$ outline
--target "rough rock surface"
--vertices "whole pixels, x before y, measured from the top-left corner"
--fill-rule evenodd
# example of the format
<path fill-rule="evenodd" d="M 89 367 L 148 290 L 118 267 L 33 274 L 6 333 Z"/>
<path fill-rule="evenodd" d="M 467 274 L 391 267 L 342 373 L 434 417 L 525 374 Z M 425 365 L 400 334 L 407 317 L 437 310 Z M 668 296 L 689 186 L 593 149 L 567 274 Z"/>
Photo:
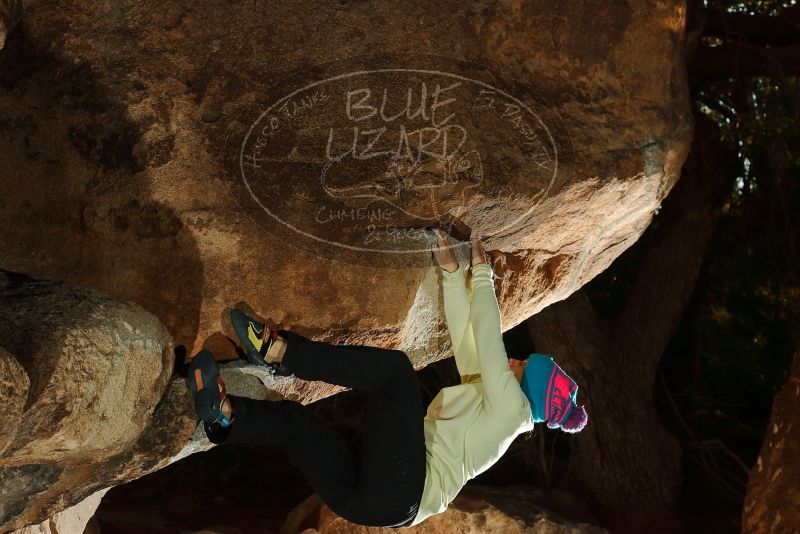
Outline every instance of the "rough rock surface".
<path fill-rule="evenodd" d="M 23 275 L 0 270 L 0 345 L 5 346 L 31 381 L 22 411 L 15 410 L 20 404 L 3 405 L 3 420 L 17 423 L 4 427 L 4 434 L 10 438 L 0 458 L 0 529 L 17 528 L 35 523 L 81 500 L 98 489 L 107 488 L 112 480 L 143 472 L 133 454 L 140 448 L 148 458 L 160 459 L 158 448 L 142 442 L 164 407 L 163 396 L 173 369 L 174 351 L 171 336 L 157 318 L 137 305 L 118 301 L 91 289 L 76 288 L 65 284 L 33 280 Z M 174 440 L 175 436 L 161 436 L 162 440 Z M 26 384 L 18 371 L 20 386 Z"/>
<path fill-rule="evenodd" d="M 800 488 L 797 483 L 800 478 L 800 351 L 794 357 L 788 381 L 774 399 L 772 413 L 758 459 L 750 474 L 742 517 L 742 532 L 747 533 L 760 534 L 797 532 L 800 528 Z"/>
<path fill-rule="evenodd" d="M 588 524 L 569 521 L 534 504 L 542 498 L 540 490 L 523 486 L 515 486 L 496 488 L 485 486 L 471 485 L 464 488 L 444 513 L 430 517 L 418 525 L 403 530 L 410 533 L 473 534 L 495 533 L 510 534 L 572 534 L 585 533 L 600 534 L 608 531 Z M 313 494 L 291 514 L 281 530 L 281 534 L 366 534 L 388 534 L 395 529 L 366 527 L 350 523 L 334 513 Z M 309 521 L 316 524 L 309 527 Z"/>
<path fill-rule="evenodd" d="M 30 528 L 51 528 L 47 525 L 75 525 L 88 509 L 84 499 L 163 467 L 190 454 L 212 447 L 197 421 L 183 377 L 174 374 L 174 345 L 167 330 L 154 316 L 135 304 L 118 301 L 97 291 L 56 282 L 43 281 L 0 269 L 0 344 L 14 349 L 13 354 L 0 347 L 0 396 L 3 425 L 0 444 L 0 531 L 46 521 Z M 296 381 L 275 376 L 239 360 L 220 365 L 229 393 L 263 399 L 300 399 Z M 313 385 L 302 390 L 306 393 L 317 391 Z"/>
<path fill-rule="evenodd" d="M 13 438 L 21 418 L 30 385 L 30 381 L 24 369 L 12 354 L 0 347 L 0 406 L 3 406 L 3 424 L 0 428 L 0 456 Z"/>
<path fill-rule="evenodd" d="M 87 525 L 92 518 L 95 512 L 107 490 L 107 489 L 96 492 L 79 503 L 64 510 L 56 514 L 52 517 L 38 524 L 29 526 L 14 531 L 10 534 L 86 534 L 86 529 Z"/>
<path fill-rule="evenodd" d="M 473 64 L 444 66 L 501 86 L 533 106 L 554 138 L 542 154 L 553 160 L 558 148 L 558 169 L 550 181 L 511 146 L 470 130 L 475 148 L 485 159 L 484 188 L 456 201 L 456 188 L 427 213 L 420 195 L 411 190 L 406 208 L 423 217 L 392 220 L 392 227 L 418 229 L 446 218 L 483 237 L 495 255 L 505 327 L 515 325 L 549 303 L 565 297 L 603 269 L 639 236 L 676 179 L 690 140 L 687 88 L 683 60 L 683 3 L 663 2 L 554 4 L 550 2 L 446 1 L 431 9 L 429 2 L 209 2 L 184 4 L 132 0 L 113 3 L 34 4 L 10 34 L 0 56 L 0 188 L 15 192 L 0 199 L 0 265 L 38 277 L 91 286 L 150 309 L 191 354 L 205 343 L 223 357 L 234 356 L 226 312 L 244 302 L 265 319 L 315 335 L 343 341 L 368 342 L 411 350 L 418 368 L 446 354 L 437 281 L 424 251 L 396 262 L 387 254 L 317 249 L 240 198 L 241 181 L 230 159 L 238 154 L 249 119 L 249 108 L 278 94 L 274 84 L 293 73 L 340 58 L 392 53 L 422 67 L 453 55 Z M 273 160 L 283 173 L 259 183 L 287 216 L 306 217 L 305 205 L 324 205 L 329 200 L 316 182 L 288 179 L 300 163 L 303 136 L 328 127 L 306 123 L 296 138 L 280 138 Z M 385 162 L 359 169 L 358 177 L 375 181 L 386 173 Z M 352 228 L 343 223 L 326 225 L 327 237 L 347 237 Z M 351 199 L 337 205 L 360 209 L 381 203 Z M 486 135 L 497 133 L 498 123 L 486 120 Z M 507 218 L 531 211 L 507 229 Z M 473 110 L 463 122 L 485 120 Z M 348 67 L 371 67 L 368 59 Z"/>

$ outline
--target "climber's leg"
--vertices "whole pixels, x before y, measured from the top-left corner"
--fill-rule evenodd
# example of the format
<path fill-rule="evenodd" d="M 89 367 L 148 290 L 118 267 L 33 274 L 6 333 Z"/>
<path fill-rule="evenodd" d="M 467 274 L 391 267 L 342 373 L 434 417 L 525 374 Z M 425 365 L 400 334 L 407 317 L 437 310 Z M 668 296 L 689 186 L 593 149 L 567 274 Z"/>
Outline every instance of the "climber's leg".
<path fill-rule="evenodd" d="M 242 344 L 247 360 L 253 364 L 266 367 L 280 374 L 285 374 L 280 364 L 286 344 L 284 339 L 280 337 L 277 331 L 258 321 L 240 309 L 232 309 L 230 313 L 230 320 L 236 334 Z"/>
<path fill-rule="evenodd" d="M 393 361 L 401 357 L 408 361 L 407 355 L 401 351 L 361 345 L 343 345 L 311 340 L 295 332 L 280 330 L 280 335 L 286 338 L 287 344 L 282 364 L 297 377 L 307 380 L 319 380 L 365 392 L 373 392 L 378 390 L 395 377 Z"/>
<path fill-rule="evenodd" d="M 240 310 L 234 309 L 231 313 L 231 321 L 237 334 L 245 349 L 249 362 L 273 368 L 278 375 L 293 375 L 308 380 L 319 380 L 364 391 L 372 391 L 378 388 L 386 381 L 387 373 L 382 362 L 391 351 L 369 346 L 357 345 L 340 345 L 319 341 L 314 341 L 292 331 L 274 330 L 252 318 Z"/>
<path fill-rule="evenodd" d="M 361 523 L 377 526 L 404 526 L 411 522 L 416 516 L 425 480 L 426 453 L 423 420 L 424 408 L 420 385 L 413 367 L 406 356 L 401 353 L 386 360 L 393 376 L 377 391 L 367 397 L 365 426 L 358 480 L 349 512 L 355 514 Z"/>
<path fill-rule="evenodd" d="M 274 341 L 267 352 L 266 356 L 266 360 L 277 363 L 282 362 L 285 351 L 287 345 L 286 341 L 283 337 L 279 336 L 274 339 Z"/>
<path fill-rule="evenodd" d="M 229 395 L 233 405 L 233 422 L 230 426 L 230 432 L 224 443 L 240 443 L 283 446 L 292 460 L 304 475 L 316 493 L 338 514 L 347 513 L 356 483 L 356 468 L 353 455 L 341 435 L 318 418 L 312 410 L 295 401 L 267 401 Z"/>
<path fill-rule="evenodd" d="M 420 388 L 413 367 L 405 354 L 401 351 L 359 346 L 338 346 L 312 341 L 295 334 L 290 337 L 285 356 L 290 365 L 295 365 L 298 373 L 309 379 L 323 379 L 367 391 L 367 410 L 361 460 L 357 467 L 346 444 L 339 434 L 319 420 L 310 409 L 292 401 L 260 401 L 232 396 L 233 420 L 226 443 L 249 443 L 282 445 L 306 477 L 309 483 L 334 512 L 355 523 L 371 526 L 394 526 L 408 523 L 415 518 L 424 483 L 426 453 L 423 426 L 424 412 Z M 308 367 L 321 362 L 322 375 L 310 373 Z M 336 359 L 352 365 L 335 365 Z"/>
<path fill-rule="evenodd" d="M 309 380 L 321 380 L 367 392 L 365 430 L 362 445 L 362 454 L 354 491 L 348 503 L 335 511 L 350 521 L 369 526 L 388 526 L 413 520 L 421 495 L 425 474 L 425 441 L 423 427 L 424 410 L 420 388 L 413 366 L 404 352 L 367 346 L 335 345 L 310 340 L 292 332 L 287 332 L 287 347 L 283 363 L 299 377 Z"/>

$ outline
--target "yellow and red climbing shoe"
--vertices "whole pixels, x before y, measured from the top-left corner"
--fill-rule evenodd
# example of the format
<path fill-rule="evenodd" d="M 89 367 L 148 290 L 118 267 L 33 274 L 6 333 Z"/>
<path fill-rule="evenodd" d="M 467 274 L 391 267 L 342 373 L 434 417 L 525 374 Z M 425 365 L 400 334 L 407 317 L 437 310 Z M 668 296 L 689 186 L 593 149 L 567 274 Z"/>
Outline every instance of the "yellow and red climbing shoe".
<path fill-rule="evenodd" d="M 278 332 L 255 320 L 239 309 L 233 309 L 230 314 L 232 324 L 239 340 L 244 346 L 246 356 L 248 361 L 254 364 L 266 367 L 273 373 L 286 375 L 287 371 L 280 363 L 268 361 L 267 356 L 268 351 L 279 336 Z"/>

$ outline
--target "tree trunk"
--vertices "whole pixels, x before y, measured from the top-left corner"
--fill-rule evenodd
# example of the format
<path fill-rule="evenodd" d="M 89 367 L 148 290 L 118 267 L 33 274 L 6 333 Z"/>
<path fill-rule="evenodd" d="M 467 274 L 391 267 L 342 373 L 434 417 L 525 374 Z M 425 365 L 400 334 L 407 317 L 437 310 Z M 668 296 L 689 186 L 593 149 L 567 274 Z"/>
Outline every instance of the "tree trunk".
<path fill-rule="evenodd" d="M 769 46 L 782 46 L 800 44 L 800 5 L 796 5 L 781 10 L 780 15 L 752 15 L 744 13 L 729 13 L 722 9 L 708 10 L 703 35 Z"/>
<path fill-rule="evenodd" d="M 796 533 L 800 527 L 800 436 L 800 347 L 795 353 L 788 382 L 775 397 L 773 404 L 773 410 L 759 457 L 756 464 L 751 471 L 742 516 L 743 532 L 756 534 L 767 533 Z"/>
<path fill-rule="evenodd" d="M 697 82 L 761 76 L 769 76 L 779 78 L 796 75 L 800 69 L 800 31 L 800 6 L 783 7 L 778 15 L 752 15 L 744 13 L 729 13 L 719 8 L 703 8 L 699 2 L 689 4 L 689 21 L 687 32 L 690 54 L 688 69 L 691 82 L 696 89 Z M 713 46 L 700 41 L 700 36 L 715 38 Z"/>
<path fill-rule="evenodd" d="M 591 419 L 584 431 L 574 437 L 570 461 L 570 473 L 600 505 L 598 513 L 613 530 L 636 532 L 648 526 L 659 525 L 667 532 L 674 532 L 678 527 L 672 508 L 680 481 L 680 452 L 677 442 L 661 426 L 652 401 L 652 377 L 643 377 L 638 366 L 624 366 L 620 354 L 609 350 L 608 325 L 604 328 L 582 290 L 564 301 L 551 306 L 527 321 L 538 350 L 553 355 L 559 363 L 580 385 L 578 401 L 586 405 Z"/>
<path fill-rule="evenodd" d="M 667 532 L 677 529 L 674 508 L 682 477 L 679 444 L 664 429 L 655 410 L 652 394 L 657 364 L 680 321 L 693 292 L 702 259 L 724 198 L 723 180 L 730 166 L 725 159 L 727 151 L 716 143 L 708 125 L 700 119 L 696 140 L 681 179 L 664 204 L 658 224 L 643 240 L 645 249 L 636 282 L 620 315 L 608 322 L 598 319 L 583 291 L 553 305 L 528 320 L 529 328 L 539 350 L 553 355 L 566 371 L 575 377 L 581 387 L 579 396 L 591 417 L 588 427 L 575 437 L 570 462 L 571 472 L 601 504 L 612 528 L 634 531 L 659 525 Z"/>
<path fill-rule="evenodd" d="M 800 71 L 800 45 L 766 47 L 744 43 L 736 43 L 712 47 L 701 47 L 695 53 L 689 66 L 690 79 L 710 81 L 733 77 L 739 78 L 763 76 L 768 76 L 780 79 L 784 77 L 797 76 Z"/>

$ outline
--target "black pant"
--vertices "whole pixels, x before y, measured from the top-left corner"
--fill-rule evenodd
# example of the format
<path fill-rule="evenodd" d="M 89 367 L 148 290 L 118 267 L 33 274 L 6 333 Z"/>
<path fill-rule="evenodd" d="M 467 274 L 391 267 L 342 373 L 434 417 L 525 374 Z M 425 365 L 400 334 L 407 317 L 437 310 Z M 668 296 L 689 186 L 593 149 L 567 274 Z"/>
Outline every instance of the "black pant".
<path fill-rule="evenodd" d="M 351 522 L 368 526 L 398 527 L 410 524 L 416 516 L 424 485 L 426 454 L 423 427 L 424 408 L 419 382 L 407 355 L 401 351 L 364 346 L 336 345 L 311 340 L 293 332 L 281 331 L 288 342 L 282 363 L 296 376 L 308 380 L 320 380 L 367 393 L 365 426 L 360 459 L 354 456 L 339 433 L 326 425 L 306 406 L 294 401 L 267 401 L 231 396 L 235 411 L 235 418 L 225 443 L 282 445 L 316 492 L 334 512 Z"/>

